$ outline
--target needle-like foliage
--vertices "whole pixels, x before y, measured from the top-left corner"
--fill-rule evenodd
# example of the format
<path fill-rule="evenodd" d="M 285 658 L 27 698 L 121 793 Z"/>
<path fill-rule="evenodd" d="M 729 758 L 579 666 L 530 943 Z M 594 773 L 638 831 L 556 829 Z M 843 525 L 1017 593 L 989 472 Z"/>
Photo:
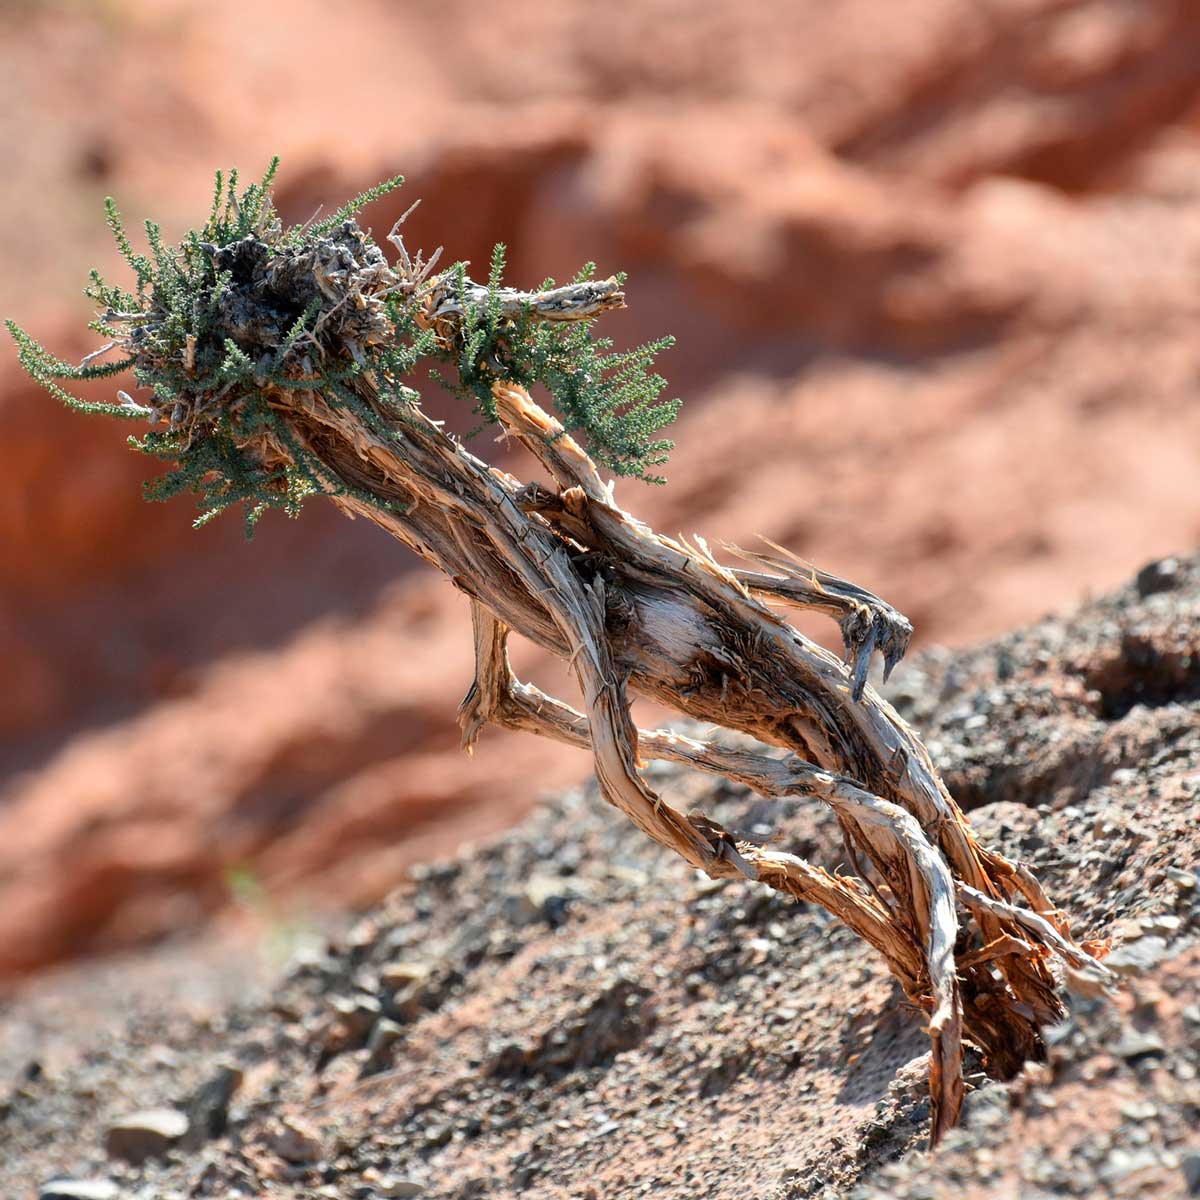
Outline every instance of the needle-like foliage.
<path fill-rule="evenodd" d="M 649 368 L 669 338 L 618 355 L 607 339 L 592 338 L 589 319 L 543 324 L 529 305 L 502 304 L 503 246 L 497 247 L 487 289 L 471 284 L 463 262 L 415 283 L 400 265 L 390 267 L 382 251 L 353 220 L 358 210 L 401 186 L 400 176 L 375 185 L 323 220 L 284 229 L 271 202 L 277 159 L 262 178 L 240 188 L 237 172 L 217 173 L 208 221 L 171 247 L 151 220 L 144 223 L 148 254 L 136 250 L 113 200 L 106 201 L 106 221 L 133 276 L 134 291 L 123 290 L 93 271 L 87 293 L 102 310 L 91 328 L 112 340 L 101 352 L 120 357 L 75 367 L 56 358 L 12 322 L 7 322 L 26 370 L 59 399 L 83 411 L 152 421 L 157 426 L 129 444 L 169 464 L 169 471 L 145 485 L 147 498 L 161 501 L 188 490 L 198 495 L 201 525 L 234 504 L 245 505 L 247 534 L 268 506 L 296 515 L 307 494 L 346 494 L 350 485 L 331 478 L 274 412 L 271 396 L 285 390 L 316 390 L 334 404 L 351 406 L 374 431 L 397 438 L 420 396 L 413 383 L 423 360 L 450 371 L 451 378 L 430 372 L 490 423 L 497 420 L 491 396 L 496 381 L 546 386 L 568 429 L 579 434 L 597 460 L 618 473 L 654 481 L 672 443 L 656 435 L 678 414 L 678 402 L 657 402 L 665 382 Z M 148 395 L 140 402 L 121 392 L 116 403 L 83 402 L 60 384 L 115 375 L 127 369 Z M 439 336 L 430 316 L 437 303 L 452 303 L 466 317 L 455 323 L 453 337 Z M 366 373 L 377 387 L 379 405 L 366 407 L 352 381 Z M 264 451 L 283 443 L 287 455 Z"/>
<path fill-rule="evenodd" d="M 592 337 L 590 320 L 542 324 L 528 308 L 513 318 L 499 304 L 506 247 L 498 243 L 493 253 L 486 297 L 467 302 L 465 328 L 471 330 L 458 352 L 458 383 L 450 385 L 453 392 L 472 402 L 488 423 L 497 421 L 492 387 L 498 379 L 527 386 L 544 384 L 568 431 L 582 433 L 591 456 L 620 475 L 664 483 L 651 469 L 665 463 L 674 443 L 656 435 L 677 417 L 681 401 L 658 402 L 667 381 L 650 369 L 657 354 L 673 345 L 674 339 L 668 336 L 626 352 L 612 353 L 612 339 Z M 580 285 L 594 278 L 596 264 L 588 262 L 573 280 Z M 459 294 L 467 294 L 463 265 L 457 266 Z M 540 285 L 543 292 L 556 287 L 552 277 Z M 614 279 L 618 287 L 625 282 L 624 273 Z"/>

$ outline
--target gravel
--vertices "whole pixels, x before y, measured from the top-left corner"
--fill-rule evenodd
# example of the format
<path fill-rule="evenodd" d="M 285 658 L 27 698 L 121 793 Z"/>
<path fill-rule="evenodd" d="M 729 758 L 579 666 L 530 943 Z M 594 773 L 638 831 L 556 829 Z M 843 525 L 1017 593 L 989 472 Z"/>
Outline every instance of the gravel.
<path fill-rule="evenodd" d="M 1200 901 L 1192 865 L 1200 859 L 1200 584 L 1196 560 L 1182 558 L 1112 596 L 972 651 L 924 655 L 898 674 L 895 693 L 903 715 L 921 729 L 984 842 L 1029 863 L 1083 935 L 1109 944 L 1123 986 L 1108 996 L 1070 975 L 1071 1016 L 1048 1034 L 1049 1059 L 997 1083 L 968 1046 L 969 1093 L 961 1126 L 929 1153 L 926 1036 L 875 955 L 824 912 L 752 886 L 712 884 L 666 856 L 585 788 L 554 798 L 502 838 L 414 871 L 410 883 L 326 943 L 305 949 L 267 988 L 199 1014 L 185 1002 L 205 968 L 130 1006 L 109 1036 L 67 1036 L 44 1054 L 38 1030 L 88 987 L 86 974 L 33 988 L 6 1011 L 9 1038 L 31 1051 L 0 1089 L 0 1194 L 24 1194 L 30 1179 L 68 1178 L 41 1190 L 109 1186 L 130 1197 L 427 1197 L 432 1200 L 501 1196 L 909 1200 L 961 1197 L 1184 1197 L 1200 1189 L 1200 1027 Z M 836 825 L 820 809 L 774 802 L 671 770 L 657 774 L 676 802 L 793 849 L 830 870 L 847 869 Z M 123 966 L 131 994 L 157 960 L 150 954 Z"/>

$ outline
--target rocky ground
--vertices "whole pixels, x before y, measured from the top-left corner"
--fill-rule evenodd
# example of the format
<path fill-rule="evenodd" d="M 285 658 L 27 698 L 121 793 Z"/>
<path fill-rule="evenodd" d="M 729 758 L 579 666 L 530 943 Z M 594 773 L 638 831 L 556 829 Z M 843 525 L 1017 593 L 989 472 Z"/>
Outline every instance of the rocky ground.
<path fill-rule="evenodd" d="M 475 849 L 419 869 L 384 903 L 344 930 L 301 946 L 282 973 L 265 970 L 243 943 L 177 947 L 36 982 L 3 1009 L 0 1192 L 17 1197 L 431 1197 L 744 1197 L 936 1200 L 943 1197 L 1181 1197 L 1200 1194 L 1200 826 L 1200 558 L 1157 561 L 1118 593 L 967 652 L 927 654 L 899 671 L 892 696 L 919 730 L 986 841 L 1031 864 L 1081 933 L 1110 938 L 1121 990 L 1107 996 L 1070 977 L 1071 1018 L 1049 1033 L 1050 1057 L 1007 1085 L 989 1081 L 971 1056 L 965 1122 L 930 1154 L 923 1032 L 875 957 L 822 912 L 756 888 L 700 879 L 660 852 L 585 787 L 538 807 L 518 828 Z M 828 815 L 801 804 L 783 806 L 668 769 L 657 782 L 752 838 L 773 839 L 833 868 L 841 846 Z"/>
<path fill-rule="evenodd" d="M 366 215 L 379 233 L 417 196 L 411 241 L 486 264 L 493 241 L 505 240 L 514 283 L 571 275 L 585 259 L 629 274 L 629 308 L 608 323 L 624 345 L 672 331 L 680 341 L 660 364 L 684 403 L 667 489 L 622 486 L 620 500 L 662 530 L 749 545 L 760 533 L 884 596 L 914 620 L 920 644 L 969 644 L 1116 585 L 1147 558 L 1194 546 L 1200 536 L 1200 339 L 1200 14 L 1192 0 L 837 0 L 749 0 L 708 4 L 509 0 L 497 10 L 458 0 L 429 4 L 307 0 L 24 1 L 0 5 L 0 307 L 67 356 L 86 352 L 85 269 L 115 265 L 100 203 L 114 192 L 135 229 L 152 214 L 173 239 L 204 213 L 216 165 L 254 172 L 281 153 L 280 209 L 295 221 L 397 171 L 407 187 Z M 123 445 L 127 429 L 70 415 L 23 379 L 0 344 L 0 978 L 198 928 L 237 902 L 229 880 L 248 873 L 293 914 L 379 900 L 412 863 L 507 826 L 538 797 L 583 777 L 587 760 L 517 738 L 492 737 L 472 764 L 459 754 L 453 712 L 471 673 L 466 606 L 374 530 L 311 505 L 299 523 L 269 520 L 249 547 L 235 518 L 193 534 L 191 502 L 147 507 L 138 486 L 150 466 Z M 518 670 L 549 684 L 551 663 L 524 652 Z"/>

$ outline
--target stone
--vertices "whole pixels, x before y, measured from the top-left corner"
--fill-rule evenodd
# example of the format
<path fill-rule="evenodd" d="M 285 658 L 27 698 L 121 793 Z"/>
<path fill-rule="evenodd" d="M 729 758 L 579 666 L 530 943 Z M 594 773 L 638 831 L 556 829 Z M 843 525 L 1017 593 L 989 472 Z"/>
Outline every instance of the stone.
<path fill-rule="evenodd" d="M 1179 891 L 1188 892 L 1194 891 L 1197 886 L 1197 872 L 1174 867 L 1168 867 L 1165 873 L 1167 878 Z"/>
<path fill-rule="evenodd" d="M 226 1130 L 228 1122 L 228 1109 L 234 1095 L 243 1082 L 243 1073 L 238 1067 L 231 1065 L 221 1065 L 214 1074 L 194 1094 L 187 1107 L 188 1129 L 184 1144 L 191 1149 L 197 1148 L 207 1140 L 221 1136 Z"/>
<path fill-rule="evenodd" d="M 1079 1031 L 1079 1025 L 1069 1017 L 1059 1022 L 1046 1027 L 1042 1032 L 1047 1045 L 1052 1047 L 1066 1044 L 1071 1041 Z"/>
<path fill-rule="evenodd" d="M 1009 1120 L 1010 1102 L 1007 1090 L 999 1086 L 983 1087 L 968 1094 L 964 1102 L 964 1121 L 971 1129 L 977 1131 L 1005 1124 Z"/>
<path fill-rule="evenodd" d="M 1162 936 L 1146 936 L 1126 943 L 1109 955 L 1104 961 L 1106 966 L 1116 974 L 1124 976 L 1137 976 L 1151 970 L 1167 957 L 1167 942 Z"/>
<path fill-rule="evenodd" d="M 335 996 L 328 1002 L 332 1015 L 311 1030 L 311 1035 L 326 1056 L 332 1057 L 345 1051 L 357 1049 L 364 1045 L 371 1029 L 382 1014 L 382 1003 L 377 997 L 363 993 L 357 993 L 352 996 Z"/>
<path fill-rule="evenodd" d="M 105 1139 L 105 1148 L 108 1156 L 138 1165 L 150 1158 L 161 1156 L 178 1144 L 188 1132 L 188 1120 L 185 1114 L 175 1108 L 158 1108 L 136 1112 L 115 1122 L 108 1127 Z"/>
<path fill-rule="evenodd" d="M 308 1124 L 296 1118 L 283 1118 L 269 1140 L 270 1148 L 286 1161 L 297 1164 L 304 1164 L 320 1160 L 324 1152 L 323 1141 L 318 1131 Z"/>
<path fill-rule="evenodd" d="M 400 961 L 385 965 L 381 970 L 379 976 L 381 984 L 389 990 L 394 991 L 411 984 L 424 982 L 431 973 L 431 967 L 423 963 L 412 961 Z"/>
<path fill-rule="evenodd" d="M 1149 1101 L 1132 1101 L 1121 1106 L 1121 1114 L 1128 1119 L 1136 1121 L 1144 1121 L 1149 1120 L 1157 1116 L 1159 1111 L 1156 1105 Z"/>
<path fill-rule="evenodd" d="M 1182 924 L 1182 919 L 1177 914 L 1156 914 L 1143 918 L 1146 928 L 1156 934 L 1169 935 L 1178 932 Z"/>
<path fill-rule="evenodd" d="M 1157 1155 L 1152 1151 L 1143 1149 L 1132 1151 L 1117 1148 L 1112 1150 L 1099 1172 L 1100 1179 L 1110 1185 L 1117 1184 L 1139 1172 L 1155 1168 L 1158 1164 Z"/>
<path fill-rule="evenodd" d="M 423 1194 L 426 1189 L 423 1185 L 411 1179 L 388 1175 L 384 1175 L 373 1182 L 373 1189 L 380 1198 L 385 1197 L 389 1200 L 410 1200 Z"/>
<path fill-rule="evenodd" d="M 1200 1152 L 1185 1154 L 1180 1161 L 1180 1167 L 1183 1173 L 1188 1195 L 1195 1196 L 1200 1196 Z"/>
<path fill-rule="evenodd" d="M 390 1065 L 392 1048 L 403 1035 L 403 1028 L 395 1022 L 382 1017 L 373 1027 L 367 1043 L 367 1057 L 362 1066 L 360 1073 L 361 1078 L 376 1073 Z"/>
<path fill-rule="evenodd" d="M 1134 1060 L 1144 1057 L 1165 1053 L 1165 1046 L 1161 1038 L 1151 1033 L 1128 1029 L 1112 1048 L 1112 1052 L 1117 1056 L 1126 1060 Z"/>
<path fill-rule="evenodd" d="M 375 997 L 362 993 L 351 997 L 335 996 L 330 1002 L 330 1006 L 351 1037 L 361 1037 L 365 1038 L 381 1013 L 381 1002 Z"/>
<path fill-rule="evenodd" d="M 116 1184 L 108 1180 L 86 1180 L 56 1179 L 43 1184 L 38 1191 L 38 1200 L 116 1200 L 119 1194 Z"/>
<path fill-rule="evenodd" d="M 1139 571 L 1136 577 L 1136 585 L 1139 596 L 1144 597 L 1172 590 L 1178 586 L 1181 581 L 1180 563 L 1177 558 L 1169 557 L 1159 560 L 1150 562 Z"/>
<path fill-rule="evenodd" d="M 542 874 L 535 874 L 529 878 L 521 892 L 509 898 L 507 907 L 510 920 L 517 926 L 526 926 L 542 919 L 556 929 L 565 920 L 568 906 L 577 893 L 570 881 L 562 877 Z"/>

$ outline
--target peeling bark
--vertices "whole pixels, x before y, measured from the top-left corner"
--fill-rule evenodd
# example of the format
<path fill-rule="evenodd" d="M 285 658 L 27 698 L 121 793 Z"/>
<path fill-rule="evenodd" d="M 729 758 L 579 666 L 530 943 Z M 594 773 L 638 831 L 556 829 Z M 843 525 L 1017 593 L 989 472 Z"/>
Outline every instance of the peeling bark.
<path fill-rule="evenodd" d="M 827 908 L 882 954 L 909 998 L 928 1016 L 934 1141 L 956 1123 L 963 1096 L 961 1041 L 965 1035 L 982 1049 L 989 1072 L 1005 1078 L 1045 1052 L 1039 1028 L 1064 1014 L 1051 956 L 1104 976 L 1104 968 L 1071 941 L 1066 923 L 1023 868 L 980 846 L 913 732 L 865 680 L 870 658 L 878 650 L 890 669 L 904 651 L 912 628 L 900 614 L 868 592 L 778 553 L 747 555 L 763 570 L 735 571 L 718 563 L 701 537 L 689 542 L 660 536 L 620 508 L 585 452 L 520 388 L 497 381 L 493 393 L 502 426 L 538 459 L 555 486 L 527 485 L 476 458 L 417 411 L 399 439 L 385 440 L 315 391 L 290 390 L 272 399 L 303 446 L 326 466 L 330 477 L 391 504 L 384 509 L 347 494 L 332 497 L 346 513 L 371 520 L 414 549 L 472 598 L 477 671 L 459 716 L 468 749 L 489 722 L 590 749 L 603 795 L 648 835 L 712 877 L 741 876 Z M 767 797 L 808 796 L 832 808 L 854 858 L 867 862 L 863 877 L 834 876 L 796 856 L 738 841 L 702 814 L 683 814 L 651 789 L 637 770 L 640 759 L 662 758 L 740 782 Z M 513 678 L 504 647 L 511 629 L 568 661 L 582 691 L 583 713 Z M 735 750 L 668 732 L 637 730 L 630 717 L 629 694 L 649 696 L 691 717 L 783 749 L 783 756 Z M 846 647 L 845 664 L 798 633 L 764 602 L 768 598 L 824 613 L 840 622 Z M 434 296 L 439 326 L 455 314 Z M 372 403 L 370 379 L 359 385 L 364 402 Z M 555 312 L 570 312 L 570 299 L 555 298 Z"/>

